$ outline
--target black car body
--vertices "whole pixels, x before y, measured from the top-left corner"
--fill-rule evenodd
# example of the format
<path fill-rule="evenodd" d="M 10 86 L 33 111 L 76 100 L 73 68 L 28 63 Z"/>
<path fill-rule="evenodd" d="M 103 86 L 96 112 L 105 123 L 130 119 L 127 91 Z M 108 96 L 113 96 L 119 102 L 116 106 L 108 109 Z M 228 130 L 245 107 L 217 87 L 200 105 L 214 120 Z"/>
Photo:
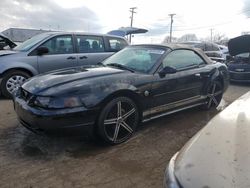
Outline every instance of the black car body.
<path fill-rule="evenodd" d="M 250 163 L 249 130 L 250 118 L 249 108 L 250 102 L 250 91 L 248 93 L 242 96 L 221 112 L 214 117 L 206 126 L 193 137 L 190 140 L 179 152 L 174 155 L 170 161 L 165 173 L 164 183 L 164 187 L 169 188 L 206 188 L 210 187 L 213 188 L 230 187 L 244 188 L 249 187 Z"/>
<path fill-rule="evenodd" d="M 17 93 L 14 99 L 15 105 L 15 109 L 20 120 L 23 125 L 35 131 L 64 130 L 69 129 L 71 130 L 80 128 L 85 130 L 96 131 L 106 141 L 113 144 L 120 143 L 128 139 L 132 134 L 140 121 L 146 121 L 164 115 L 185 109 L 200 105 L 209 108 L 213 106 L 217 106 L 221 99 L 223 93 L 226 89 L 228 85 L 228 74 L 226 66 L 220 63 L 213 63 L 201 52 L 184 46 L 174 45 L 162 46 L 164 45 L 137 45 L 127 47 L 103 62 L 103 65 L 86 68 L 80 67 L 74 68 L 37 76 L 31 79 L 22 86 Z M 108 127 L 114 126 L 113 130 L 104 130 L 106 125 L 113 124 Z M 119 133 L 120 127 L 124 128 L 125 133 Z M 112 138 L 121 135 L 122 139 Z"/>
<path fill-rule="evenodd" d="M 236 82 L 250 82 L 250 35 L 243 35 L 229 40 L 228 46 L 229 48 L 229 52 L 232 57 L 228 60 L 227 64 L 230 75 L 230 80 Z"/>

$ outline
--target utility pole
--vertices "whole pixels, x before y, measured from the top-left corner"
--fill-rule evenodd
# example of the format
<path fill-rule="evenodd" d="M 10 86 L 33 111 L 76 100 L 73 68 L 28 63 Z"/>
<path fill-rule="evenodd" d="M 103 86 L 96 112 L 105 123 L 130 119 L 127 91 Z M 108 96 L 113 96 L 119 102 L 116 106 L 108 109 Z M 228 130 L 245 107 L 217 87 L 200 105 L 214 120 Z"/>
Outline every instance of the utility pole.
<path fill-rule="evenodd" d="M 137 7 L 131 7 L 130 9 L 131 15 L 130 20 L 131 18 L 130 27 L 134 26 L 133 25 L 134 14 L 135 12 L 136 14 L 135 9 L 137 9 Z M 131 44 L 131 33 L 129 37 L 129 41 Z"/>
<path fill-rule="evenodd" d="M 177 15 L 175 14 L 171 13 L 173 14 L 169 14 L 169 15 L 171 18 L 170 31 L 170 44 L 172 40 L 172 30 L 173 20 L 173 16 Z"/>
<path fill-rule="evenodd" d="M 211 28 L 210 31 L 210 37 L 212 43 L 213 41 L 213 30 L 215 30 Z"/>

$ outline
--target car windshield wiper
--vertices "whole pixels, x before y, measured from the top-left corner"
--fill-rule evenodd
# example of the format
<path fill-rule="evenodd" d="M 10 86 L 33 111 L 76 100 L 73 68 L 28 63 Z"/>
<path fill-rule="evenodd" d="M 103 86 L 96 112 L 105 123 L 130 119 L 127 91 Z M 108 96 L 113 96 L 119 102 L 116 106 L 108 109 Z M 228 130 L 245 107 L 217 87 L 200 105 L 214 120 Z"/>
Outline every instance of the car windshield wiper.
<path fill-rule="evenodd" d="M 109 63 L 111 64 L 106 64 L 107 66 L 111 66 L 116 67 L 122 69 L 128 70 L 129 71 L 134 72 L 134 70 L 126 66 L 116 63 Z"/>

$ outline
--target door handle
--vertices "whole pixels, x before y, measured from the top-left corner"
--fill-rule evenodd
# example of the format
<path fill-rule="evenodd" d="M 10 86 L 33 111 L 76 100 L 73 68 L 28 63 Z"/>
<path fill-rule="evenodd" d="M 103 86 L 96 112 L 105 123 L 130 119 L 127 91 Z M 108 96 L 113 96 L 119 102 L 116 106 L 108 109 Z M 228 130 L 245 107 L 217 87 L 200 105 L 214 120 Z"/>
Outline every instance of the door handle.
<path fill-rule="evenodd" d="M 72 60 L 77 58 L 72 56 L 71 57 L 70 55 L 67 59 Z"/>
<path fill-rule="evenodd" d="M 82 56 L 78 58 L 82 59 L 87 59 L 89 57 L 85 56 Z"/>
<path fill-rule="evenodd" d="M 200 73 L 196 73 L 195 75 L 196 77 L 200 77 L 201 76 Z"/>

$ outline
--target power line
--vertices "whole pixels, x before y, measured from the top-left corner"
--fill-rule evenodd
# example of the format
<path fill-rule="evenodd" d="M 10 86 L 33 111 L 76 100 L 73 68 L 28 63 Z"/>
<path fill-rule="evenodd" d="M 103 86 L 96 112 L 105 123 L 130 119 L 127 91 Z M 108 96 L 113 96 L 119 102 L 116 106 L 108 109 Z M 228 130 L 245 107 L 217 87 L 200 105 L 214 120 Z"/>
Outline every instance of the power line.
<path fill-rule="evenodd" d="M 189 28 L 181 29 L 176 29 L 173 31 L 181 31 L 196 30 L 207 29 L 216 27 L 229 24 L 233 22 L 234 21 L 229 21 L 227 22 L 223 22 L 211 25 L 198 27 Z M 175 26 L 175 27 L 179 28 L 177 27 L 182 28 L 185 26 Z M 243 18 L 245 19 L 249 19 L 250 17 L 245 17 L 247 18 Z"/>
<path fill-rule="evenodd" d="M 194 27 L 189 28 L 185 28 L 185 26 L 175 26 L 175 28 L 184 28 L 182 29 L 176 29 L 173 31 L 181 31 L 194 30 L 207 29 L 220 26 L 229 24 L 233 22 L 231 19 L 230 21 L 218 23 L 216 24 L 204 26 Z M 247 12 L 250 12 L 250 9 L 246 9 L 241 11 L 240 11 L 237 13 L 231 16 L 243 15 Z M 245 19 L 249 19 L 250 17 L 246 17 Z"/>

